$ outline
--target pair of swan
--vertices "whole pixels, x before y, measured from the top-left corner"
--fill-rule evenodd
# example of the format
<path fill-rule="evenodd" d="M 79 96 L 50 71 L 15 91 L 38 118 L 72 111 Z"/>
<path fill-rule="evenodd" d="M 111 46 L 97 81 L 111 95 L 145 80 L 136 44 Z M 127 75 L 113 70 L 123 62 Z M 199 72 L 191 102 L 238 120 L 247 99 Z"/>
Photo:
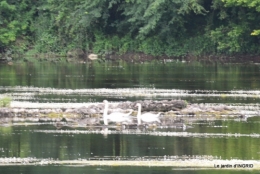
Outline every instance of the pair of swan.
<path fill-rule="evenodd" d="M 106 100 L 103 101 L 105 105 L 103 116 L 104 121 L 104 125 L 108 125 L 108 121 L 119 123 L 126 122 L 132 122 L 130 115 L 133 111 L 129 112 L 131 113 L 126 113 L 128 114 L 118 112 L 112 113 L 109 115 L 107 114 L 108 108 L 108 101 Z M 141 122 L 149 123 L 156 122 L 161 123 L 159 119 L 159 117 L 161 113 L 155 114 L 149 113 L 141 114 L 141 104 L 139 103 L 137 103 L 138 110 L 137 117 L 137 124 L 140 125 L 141 125 Z"/>

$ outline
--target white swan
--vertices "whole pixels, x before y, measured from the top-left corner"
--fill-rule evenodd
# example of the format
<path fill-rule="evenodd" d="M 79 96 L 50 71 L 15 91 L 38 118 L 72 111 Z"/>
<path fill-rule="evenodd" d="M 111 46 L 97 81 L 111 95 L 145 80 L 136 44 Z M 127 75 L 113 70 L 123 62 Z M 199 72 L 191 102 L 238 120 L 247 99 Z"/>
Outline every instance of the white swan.
<path fill-rule="evenodd" d="M 154 114 L 150 113 L 141 114 L 141 105 L 142 104 L 138 103 L 135 105 L 138 106 L 138 111 L 137 115 L 138 125 L 142 124 L 141 123 L 141 121 L 148 123 L 155 122 L 161 123 L 160 119 L 157 117 L 159 117 L 161 113 L 159 112 L 158 114 Z"/>
<path fill-rule="evenodd" d="M 108 119 L 111 122 L 121 123 L 124 122 L 132 122 L 131 118 L 129 117 L 130 115 L 133 111 L 132 109 L 131 112 L 127 113 L 123 113 L 117 112 L 112 113 L 109 115 L 107 115 L 108 107 L 108 102 L 109 101 L 105 100 L 103 102 L 105 105 L 104 111 L 103 113 L 104 125 L 108 125 Z"/>

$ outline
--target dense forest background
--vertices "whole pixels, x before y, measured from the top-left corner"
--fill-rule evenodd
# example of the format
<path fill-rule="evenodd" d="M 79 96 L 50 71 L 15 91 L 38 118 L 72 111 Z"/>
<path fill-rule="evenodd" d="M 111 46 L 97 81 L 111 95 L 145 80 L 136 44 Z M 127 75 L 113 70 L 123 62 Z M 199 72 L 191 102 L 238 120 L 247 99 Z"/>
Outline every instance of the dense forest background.
<path fill-rule="evenodd" d="M 260 0 L 254 0 L 33 0 L 32 0 L 0 0 L 0 52 L 10 51 L 23 53 L 27 52 L 36 53 L 45 53 L 52 52 L 64 54 L 71 50 L 78 49 L 82 50 L 87 53 L 96 53 L 101 54 L 112 53 L 143 53 L 156 56 L 166 55 L 167 56 L 182 56 L 187 54 L 196 56 L 207 55 L 226 55 L 243 54 L 258 55 L 260 52 L 259 45 L 260 47 Z"/>

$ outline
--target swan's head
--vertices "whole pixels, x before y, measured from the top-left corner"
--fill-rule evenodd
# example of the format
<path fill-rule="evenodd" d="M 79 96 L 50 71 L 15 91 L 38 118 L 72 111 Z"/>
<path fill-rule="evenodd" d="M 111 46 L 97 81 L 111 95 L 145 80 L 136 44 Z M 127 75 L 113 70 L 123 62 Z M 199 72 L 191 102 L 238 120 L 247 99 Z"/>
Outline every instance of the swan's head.
<path fill-rule="evenodd" d="M 133 109 L 129 109 L 129 113 L 132 113 L 134 110 Z"/>
<path fill-rule="evenodd" d="M 103 104 L 104 102 L 105 104 L 109 102 L 107 100 L 103 100 Z"/>
<path fill-rule="evenodd" d="M 142 104 L 138 103 L 137 102 L 136 107 L 141 107 L 141 105 Z"/>

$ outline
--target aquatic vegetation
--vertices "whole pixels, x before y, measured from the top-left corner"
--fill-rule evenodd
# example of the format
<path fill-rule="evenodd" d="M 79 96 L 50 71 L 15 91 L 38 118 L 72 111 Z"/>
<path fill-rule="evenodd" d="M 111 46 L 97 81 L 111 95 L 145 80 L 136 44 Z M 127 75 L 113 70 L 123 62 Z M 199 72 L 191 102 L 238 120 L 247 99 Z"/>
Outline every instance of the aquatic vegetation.
<path fill-rule="evenodd" d="M 53 112 L 51 112 L 47 114 L 47 117 L 50 118 L 63 118 L 63 114 L 61 113 Z"/>
<path fill-rule="evenodd" d="M 12 97 L 2 97 L 4 98 L 0 98 L 0 107 L 9 107 L 12 99 L 10 98 Z"/>

